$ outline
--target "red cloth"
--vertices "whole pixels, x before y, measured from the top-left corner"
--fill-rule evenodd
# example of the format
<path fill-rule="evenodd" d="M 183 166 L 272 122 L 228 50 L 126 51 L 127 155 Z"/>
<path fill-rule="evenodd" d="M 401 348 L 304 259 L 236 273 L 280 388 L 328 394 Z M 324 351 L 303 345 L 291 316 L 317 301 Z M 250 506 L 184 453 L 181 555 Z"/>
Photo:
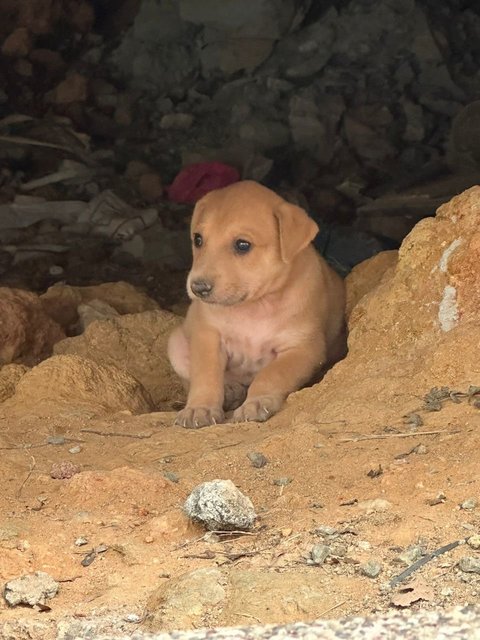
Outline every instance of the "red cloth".
<path fill-rule="evenodd" d="M 237 169 L 231 166 L 215 161 L 213 162 L 204 162 L 190 165 L 182 169 L 173 182 L 167 189 L 169 199 L 178 203 L 183 203 L 194 204 L 202 197 L 212 190 L 228 186 L 240 180 L 240 175 Z"/>

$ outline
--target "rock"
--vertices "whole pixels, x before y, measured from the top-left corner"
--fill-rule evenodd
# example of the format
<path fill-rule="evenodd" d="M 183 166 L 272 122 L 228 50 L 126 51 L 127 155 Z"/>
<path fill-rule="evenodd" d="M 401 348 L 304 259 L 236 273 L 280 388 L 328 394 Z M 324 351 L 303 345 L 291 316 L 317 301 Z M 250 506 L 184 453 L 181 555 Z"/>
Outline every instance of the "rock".
<path fill-rule="evenodd" d="M 328 545 L 321 544 L 317 544 L 312 547 L 310 554 L 310 558 L 311 558 L 310 562 L 315 565 L 319 565 L 323 564 L 326 559 L 330 554 L 331 550 Z"/>
<path fill-rule="evenodd" d="M 43 67 L 52 75 L 56 75 L 62 72 L 67 67 L 64 60 L 58 51 L 53 51 L 50 49 L 33 49 L 29 57 L 30 61 Z"/>
<path fill-rule="evenodd" d="M 256 517 L 253 505 L 249 498 L 240 492 L 230 480 L 215 480 L 198 485 L 191 493 L 184 504 L 184 510 L 188 517 L 195 521 L 203 523 L 208 530 L 247 530 L 253 527 Z"/>
<path fill-rule="evenodd" d="M 464 556 L 459 560 L 458 565 L 459 569 L 464 572 L 469 573 L 473 573 L 480 574 L 480 559 L 476 557 L 472 556 Z"/>
<path fill-rule="evenodd" d="M 421 558 L 424 554 L 423 549 L 417 545 L 413 545 L 398 555 L 398 560 L 405 565 L 409 566 Z"/>
<path fill-rule="evenodd" d="M 144 173 L 138 180 L 138 185 L 139 191 L 142 197 L 146 202 L 151 203 L 157 202 L 163 198 L 164 187 L 160 176 L 155 173 Z"/>
<path fill-rule="evenodd" d="M 79 304 L 77 309 L 78 311 L 79 319 L 78 323 L 82 333 L 92 322 L 105 320 L 119 316 L 117 310 L 103 300 L 94 299 L 89 302 Z"/>
<path fill-rule="evenodd" d="M 360 566 L 360 571 L 363 575 L 372 579 L 378 577 L 382 569 L 381 563 L 375 560 L 371 560 L 366 563 Z"/>
<path fill-rule="evenodd" d="M 8 57 L 26 57 L 29 53 L 32 47 L 32 39 L 27 29 L 23 27 L 19 27 L 8 36 L 3 42 L 1 50 L 4 55 Z"/>
<path fill-rule="evenodd" d="M 480 535 L 476 534 L 471 536 L 467 539 L 467 543 L 472 549 L 476 550 L 480 550 Z"/>
<path fill-rule="evenodd" d="M 232 626 L 245 626 L 245 619 L 258 621 L 262 624 L 283 624 L 298 620 L 300 610 L 302 619 L 312 620 L 321 617 L 322 613 L 339 602 L 331 588 L 331 578 L 318 571 L 307 573 L 300 571 L 278 572 L 225 570 L 212 567 L 192 571 L 161 585 L 150 597 L 146 606 L 148 631 L 163 633 L 177 629 L 211 628 L 214 620 L 215 627 Z M 349 597 L 353 589 L 361 589 L 362 581 L 354 576 L 349 578 L 345 597 Z"/>
<path fill-rule="evenodd" d="M 248 459 L 250 460 L 251 464 L 254 468 L 262 468 L 268 464 L 268 460 L 262 453 L 258 452 L 249 452 L 247 455 Z"/>
<path fill-rule="evenodd" d="M 460 508 L 464 510 L 471 510 L 475 509 L 478 503 L 477 499 L 473 498 L 470 498 L 465 500 L 460 504 Z"/>
<path fill-rule="evenodd" d="M 201 50 L 200 55 L 203 77 L 207 78 L 211 76 L 215 77 L 220 72 L 226 76 L 230 76 L 240 71 L 252 72 L 266 60 L 270 54 L 274 44 L 272 40 L 262 38 L 234 39 L 225 39 L 209 43 Z"/>
<path fill-rule="evenodd" d="M 95 21 L 95 12 L 91 3 L 84 0 L 73 0 L 70 4 L 68 15 L 68 20 L 74 29 L 84 34 L 89 33 L 92 28 Z"/>
<path fill-rule="evenodd" d="M 144 162 L 137 160 L 130 160 L 127 165 L 124 174 L 126 178 L 130 179 L 135 180 L 141 177 L 142 175 L 147 174 L 153 172 L 150 166 Z"/>
<path fill-rule="evenodd" d="M 10 581 L 5 584 L 4 597 L 7 602 L 10 606 L 24 605 L 33 606 L 46 604 L 46 600 L 54 597 L 57 593 L 59 589 L 59 584 L 49 574 L 39 571 L 32 574 L 23 576 Z"/>
<path fill-rule="evenodd" d="M 384 251 L 366 260 L 355 266 L 345 279 L 346 289 L 346 316 L 349 317 L 353 309 L 356 305 L 366 294 L 373 293 L 384 277 L 389 278 L 398 260 L 398 251 Z"/>
<path fill-rule="evenodd" d="M 40 298 L 43 307 L 48 315 L 66 329 L 72 327 L 78 320 L 78 305 L 82 303 L 86 304 L 94 300 L 100 300 L 113 308 L 121 315 L 139 313 L 143 311 L 158 309 L 158 304 L 145 294 L 128 283 L 120 281 L 119 282 L 83 287 L 76 287 L 60 284 L 50 287 Z"/>
<path fill-rule="evenodd" d="M 120 46 L 112 53 L 112 63 L 116 66 L 119 73 L 125 79 L 132 89 L 150 93 L 154 91 L 156 96 L 180 89 L 187 83 L 191 82 L 199 67 L 198 57 L 192 45 L 197 30 L 180 19 L 178 3 L 143 0 L 137 12 L 132 26 L 122 38 Z"/>
<path fill-rule="evenodd" d="M 160 586 L 148 599 L 146 609 L 151 617 L 149 624 L 150 630 L 163 630 L 177 628 L 187 629 L 201 627 L 205 617 L 220 608 L 227 596 L 226 587 L 227 581 L 223 573 L 218 568 L 200 568 L 168 581 L 166 584 Z"/>
<path fill-rule="evenodd" d="M 166 311 L 147 311 L 143 313 L 126 315 L 94 322 L 88 326 L 82 335 L 64 340 L 55 347 L 55 354 L 68 354 L 80 356 L 98 364 L 120 369 L 137 380 L 147 391 L 157 409 L 172 409 L 172 403 L 184 399 L 184 386 L 169 364 L 167 353 L 168 338 L 172 330 L 181 323 L 182 319 Z"/>
<path fill-rule="evenodd" d="M 71 478 L 75 475 L 80 472 L 80 468 L 76 465 L 68 461 L 54 462 L 51 467 L 50 476 L 53 479 L 67 479 Z"/>
<path fill-rule="evenodd" d="M 0 287 L 0 364 L 7 364 L 13 362 L 29 365 L 35 364 L 51 354 L 53 345 L 64 338 L 65 334 L 60 326 L 46 314 L 37 295 L 26 291 Z"/>
<path fill-rule="evenodd" d="M 0 403 L 12 396 L 19 381 L 29 369 L 29 368 L 23 365 L 10 364 L 0 367 Z"/>
<path fill-rule="evenodd" d="M 248 38 L 257 37 L 276 40 L 287 31 L 292 24 L 296 9 L 294 0 L 246 0 L 240 4 L 234 0 L 209 0 L 199 3 L 194 0 L 179 0 L 180 14 L 183 20 L 207 27 L 215 32 L 222 32 L 234 38 Z"/>
<path fill-rule="evenodd" d="M 463 107 L 452 120 L 450 133 L 448 141 L 447 159 L 450 166 L 454 171 L 473 169 L 477 169 L 480 165 L 480 154 L 478 150 L 480 142 L 480 100 L 477 100 Z"/>
<path fill-rule="evenodd" d="M 88 81 L 86 77 L 78 73 L 72 73 L 54 89 L 52 97 L 53 102 L 60 105 L 67 105 L 76 102 L 84 102 L 87 98 Z"/>
<path fill-rule="evenodd" d="M 38 34 L 49 34 L 53 32 L 55 24 L 62 14 L 62 4 L 54 0 L 31 0 L 30 2 L 18 2 L 18 23 L 28 29 L 31 33 Z"/>
<path fill-rule="evenodd" d="M 129 374 L 110 365 L 101 365 L 82 357 L 71 355 L 56 355 L 46 360 L 26 373 L 17 384 L 14 395 L 1 405 L 2 413 L 6 415 L 24 415 L 33 412 L 37 415 L 51 415 L 56 412 L 83 412 L 97 414 L 102 414 L 128 410 L 134 413 L 145 413 L 151 411 L 153 407 L 151 399 L 140 383 Z"/>
<path fill-rule="evenodd" d="M 392 508 L 392 504 L 388 501 L 384 499 L 379 498 L 375 499 L 371 499 L 363 501 L 358 502 L 357 507 L 362 510 L 365 510 L 367 513 L 382 512 L 390 510 Z"/>
<path fill-rule="evenodd" d="M 188 130 L 193 123 L 194 119 L 193 115 L 188 113 L 171 113 L 163 116 L 160 121 L 160 128 L 166 130 Z"/>

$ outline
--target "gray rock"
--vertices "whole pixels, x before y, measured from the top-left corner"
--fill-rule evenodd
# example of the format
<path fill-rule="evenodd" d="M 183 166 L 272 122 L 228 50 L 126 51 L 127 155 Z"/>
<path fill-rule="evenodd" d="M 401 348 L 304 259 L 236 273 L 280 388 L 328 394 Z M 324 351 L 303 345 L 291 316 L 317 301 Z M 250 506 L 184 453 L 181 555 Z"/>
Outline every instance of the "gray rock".
<path fill-rule="evenodd" d="M 244 70 L 251 72 L 266 60 L 272 51 L 273 41 L 261 38 L 249 38 L 247 39 L 222 39 L 216 42 L 209 43 L 201 49 L 200 55 L 203 77 L 207 78 L 214 73 L 219 71 L 228 76 L 232 75 L 238 71 Z"/>
<path fill-rule="evenodd" d="M 328 545 L 318 544 L 313 546 L 310 552 L 311 563 L 317 565 L 323 564 L 326 559 L 330 554 L 330 548 Z"/>
<path fill-rule="evenodd" d="M 247 456 L 251 463 L 254 468 L 262 468 L 268 464 L 268 460 L 262 453 L 258 452 L 248 452 Z"/>
<path fill-rule="evenodd" d="M 194 0 L 179 0 L 180 14 L 183 20 L 218 31 L 223 32 L 236 38 L 246 38 L 256 37 L 276 40 L 290 28 L 295 16 L 297 2 L 293 0 L 244 0 L 240 2 L 236 0 Z"/>
<path fill-rule="evenodd" d="M 34 606 L 40 604 L 45 604 L 46 600 L 54 597 L 57 593 L 59 589 L 59 584 L 49 574 L 39 571 L 33 574 L 25 575 L 5 583 L 4 594 L 5 601 L 11 606 L 24 605 Z"/>
<path fill-rule="evenodd" d="M 458 565 L 459 569 L 464 572 L 469 573 L 473 573 L 480 574 L 480 558 L 475 557 L 471 556 L 464 556 L 459 560 Z"/>
<path fill-rule="evenodd" d="M 472 549 L 476 550 L 480 550 L 480 535 L 475 534 L 471 536 L 467 539 L 467 543 Z"/>
<path fill-rule="evenodd" d="M 414 563 L 424 555 L 422 548 L 418 545 L 412 545 L 406 549 L 406 550 L 399 554 L 398 559 L 399 561 L 408 566 Z"/>
<path fill-rule="evenodd" d="M 372 579 L 378 577 L 382 569 L 381 563 L 375 560 L 371 560 L 364 564 L 360 566 L 360 570 L 363 575 Z"/>
<path fill-rule="evenodd" d="M 188 113 L 170 113 L 164 115 L 161 119 L 160 124 L 160 128 L 166 130 L 174 129 L 179 130 L 186 130 L 190 128 L 193 123 L 194 119 L 193 115 Z"/>
<path fill-rule="evenodd" d="M 193 490 L 187 499 L 184 506 L 185 513 L 193 520 L 202 522 L 208 530 L 248 530 L 253 526 L 256 516 L 252 502 L 236 488 L 232 481 L 216 479 L 210 482 L 206 482 L 199 485 Z"/>
<path fill-rule="evenodd" d="M 472 497 L 465 500 L 460 504 L 460 508 L 464 510 L 472 510 L 476 508 L 478 503 L 476 499 Z"/>

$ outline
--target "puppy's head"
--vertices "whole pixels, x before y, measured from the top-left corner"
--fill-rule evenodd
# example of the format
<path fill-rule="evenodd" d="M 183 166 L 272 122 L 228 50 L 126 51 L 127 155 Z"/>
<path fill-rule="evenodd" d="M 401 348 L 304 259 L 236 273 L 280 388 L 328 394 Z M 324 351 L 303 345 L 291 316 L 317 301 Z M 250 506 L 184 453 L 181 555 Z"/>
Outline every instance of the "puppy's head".
<path fill-rule="evenodd" d="M 193 264 L 187 282 L 187 290 L 190 297 L 209 303 L 228 306 L 259 299 L 265 295 L 279 290 L 286 282 L 296 256 L 309 245 L 319 231 L 316 223 L 300 208 L 287 202 L 268 189 L 254 182 L 243 181 L 219 190 L 212 191 L 199 201 L 194 210 L 191 225 L 191 234 L 193 249 Z"/>

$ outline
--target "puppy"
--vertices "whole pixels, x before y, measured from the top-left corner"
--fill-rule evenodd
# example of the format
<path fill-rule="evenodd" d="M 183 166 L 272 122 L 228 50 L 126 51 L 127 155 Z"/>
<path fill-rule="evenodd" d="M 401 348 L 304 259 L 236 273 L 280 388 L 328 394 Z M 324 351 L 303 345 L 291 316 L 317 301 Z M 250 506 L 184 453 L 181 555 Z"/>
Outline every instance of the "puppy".
<path fill-rule="evenodd" d="M 300 208 L 287 202 L 270 190 L 252 181 L 243 181 L 209 193 L 198 202 L 194 210 L 191 225 L 193 249 L 193 265 L 187 280 L 187 288 L 191 303 L 184 324 L 171 334 L 168 346 L 169 359 L 175 371 L 189 385 L 188 400 L 185 408 L 177 414 L 176 424 L 190 429 L 226 421 L 224 411 L 235 409 L 232 421 L 265 421 L 279 410 L 288 394 L 310 381 L 319 370 L 341 358 L 345 352 L 345 295 L 343 281 L 316 252 L 311 243 L 318 231 L 316 223 Z"/>

